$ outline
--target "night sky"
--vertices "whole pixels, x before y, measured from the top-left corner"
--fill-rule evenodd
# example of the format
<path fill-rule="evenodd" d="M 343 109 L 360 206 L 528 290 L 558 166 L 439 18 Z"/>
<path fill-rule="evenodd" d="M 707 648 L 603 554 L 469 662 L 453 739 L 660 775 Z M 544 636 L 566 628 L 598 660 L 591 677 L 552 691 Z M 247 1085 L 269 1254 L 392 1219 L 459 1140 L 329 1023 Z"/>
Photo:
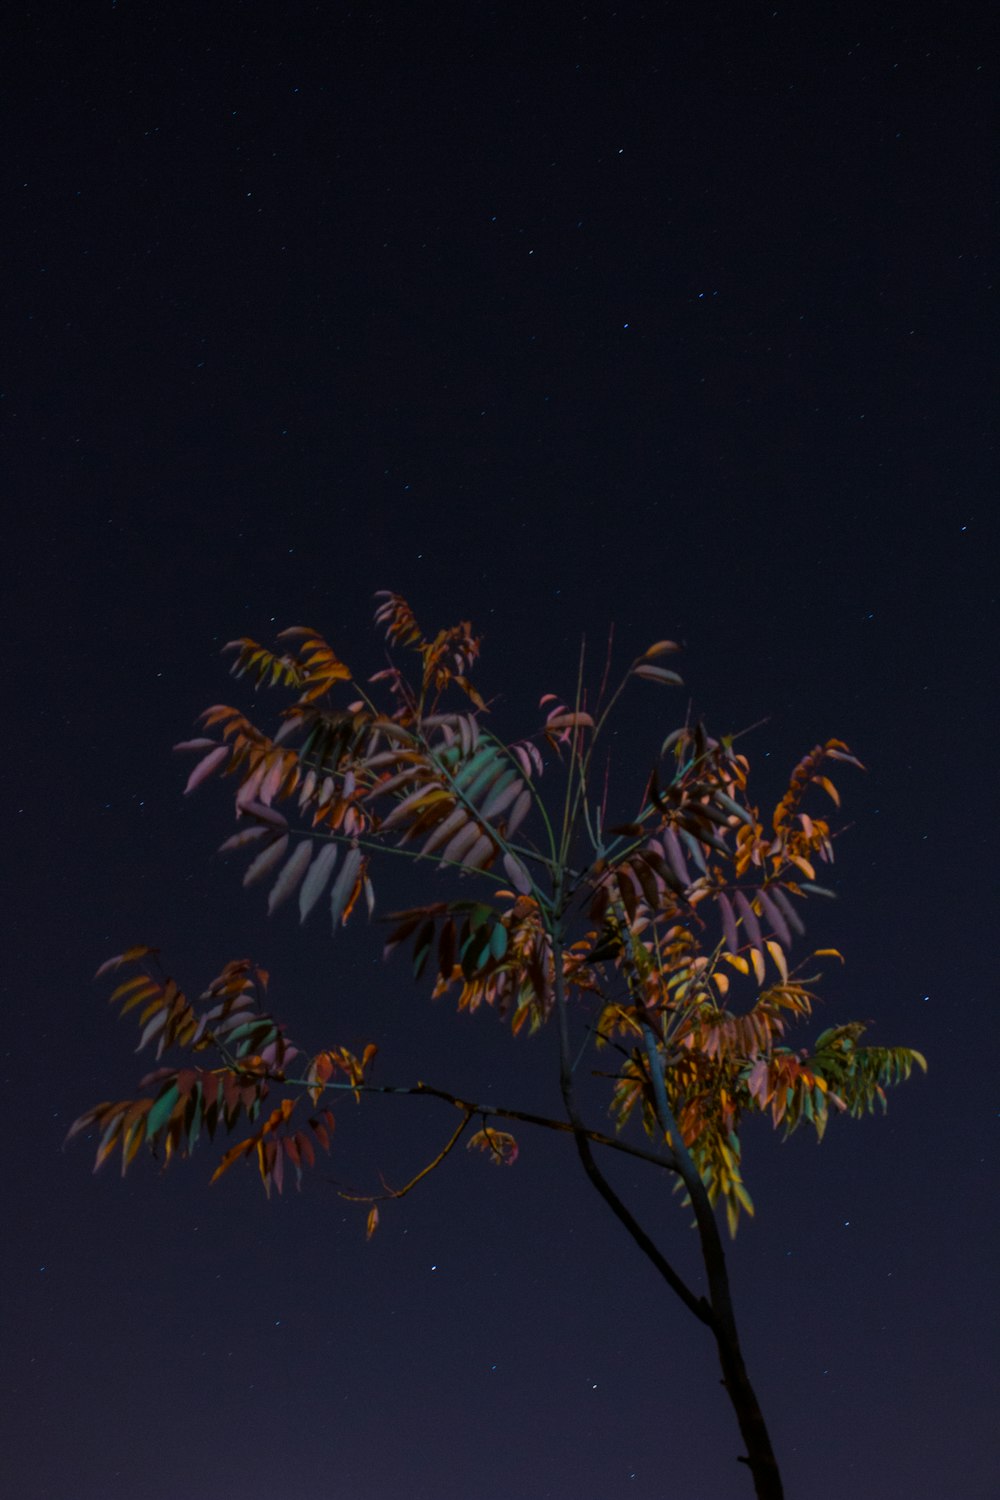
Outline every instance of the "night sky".
<path fill-rule="evenodd" d="M 751 1485 L 710 1337 L 668 1292 L 584 1179 L 568 1140 L 524 1131 L 510 1171 L 461 1151 L 364 1239 L 364 1217 L 335 1187 L 402 1180 L 440 1146 L 454 1114 L 429 1100 L 342 1106 L 334 1155 L 294 1190 L 268 1201 L 250 1168 L 208 1186 L 214 1156 L 91 1174 L 94 1140 L 61 1145 L 72 1119 L 101 1099 L 127 1096 L 150 1066 L 93 971 L 132 942 L 158 944 L 171 973 L 197 995 L 230 958 L 252 956 L 272 972 L 271 1005 L 304 1047 L 376 1040 L 383 1081 L 428 1082 L 557 1112 L 554 1036 L 515 1039 L 486 1011 L 470 1019 L 380 956 L 384 929 L 359 919 L 335 938 L 241 887 L 242 859 L 215 856 L 233 821 L 221 787 L 181 797 L 189 763 L 170 752 L 211 702 L 254 703 L 219 653 L 231 637 L 313 625 L 361 675 L 385 665 L 373 592 L 398 589 L 429 630 L 469 617 L 486 637 L 477 680 L 511 738 L 537 728 L 542 693 L 572 694 L 581 634 L 598 654 L 613 621 L 619 667 L 661 636 L 682 641 L 685 690 L 629 689 L 614 741 L 620 796 L 638 797 L 656 744 L 692 705 L 718 734 L 767 719 L 745 742 L 762 796 L 779 795 L 797 758 L 826 736 L 844 738 L 869 769 L 839 776 L 847 823 L 829 879 L 841 899 L 811 913 L 809 939 L 844 952 L 813 1028 L 870 1018 L 872 1041 L 920 1048 L 931 1069 L 890 1094 L 889 1114 L 783 1140 L 761 1120 L 744 1131 L 745 1172 L 758 1209 L 728 1256 L 746 1355 L 793 1499 L 1000 1497 L 996 1365 L 996 717 L 995 192 L 989 138 L 997 59 L 980 8 L 808 5 L 498 6 L 104 3 L 21 7 L 8 19 L 3 208 L 5 826 L 3 1371 L 4 1495 L 14 1500 L 300 1500 L 749 1500 Z M 642 1166 L 616 1162 L 614 1180 L 698 1288 L 697 1244 L 684 1212 Z M 380 907 L 445 896 L 391 873 Z"/>

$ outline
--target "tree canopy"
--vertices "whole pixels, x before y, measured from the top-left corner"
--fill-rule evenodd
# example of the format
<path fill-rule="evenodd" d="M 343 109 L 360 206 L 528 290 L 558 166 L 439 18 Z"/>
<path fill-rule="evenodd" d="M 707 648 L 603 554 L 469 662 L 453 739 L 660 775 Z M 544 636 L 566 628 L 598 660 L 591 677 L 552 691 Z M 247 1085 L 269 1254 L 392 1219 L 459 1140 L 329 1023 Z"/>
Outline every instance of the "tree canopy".
<path fill-rule="evenodd" d="M 721 1208 L 731 1237 L 754 1204 L 740 1164 L 745 1121 L 762 1114 L 787 1134 L 806 1124 L 822 1139 L 831 1113 L 857 1116 L 886 1106 L 886 1087 L 927 1066 L 918 1051 L 869 1044 L 863 1022 L 840 1023 L 800 1040 L 817 1002 L 815 961 L 841 958 L 835 949 L 817 948 L 796 961 L 809 901 L 834 895 L 818 878 L 835 857 L 828 809 L 841 803 L 833 775 L 861 763 L 837 738 L 811 748 L 796 765 L 777 805 L 766 814 L 755 800 L 742 736 L 715 737 L 690 718 L 666 735 L 624 822 L 609 822 L 610 763 L 601 738 L 630 685 L 652 692 L 679 686 L 673 641 L 656 641 L 610 686 L 611 643 L 596 690 L 589 689 L 583 652 L 572 697 L 542 696 L 536 731 L 509 742 L 493 731 L 487 703 L 472 680 L 482 644 L 468 621 L 426 636 L 402 596 L 382 593 L 375 613 L 392 653 L 388 667 L 360 681 L 317 631 L 298 626 L 283 631 L 276 651 L 245 638 L 228 643 L 234 676 L 287 696 L 271 733 L 234 706 L 215 704 L 201 716 L 202 734 L 176 747 L 198 756 L 184 789 L 189 795 L 214 776 L 233 786 L 237 830 L 221 848 L 248 852 L 244 886 L 267 886 L 269 914 L 295 900 L 302 924 L 323 906 L 335 932 L 362 910 L 374 914 L 379 863 L 390 856 L 456 876 L 457 895 L 390 913 L 385 952 L 409 951 L 414 979 L 427 978 L 434 996 L 453 994 L 460 1012 L 489 1007 L 517 1036 L 554 1023 L 559 1034 L 559 1111 L 547 1117 L 420 1082 L 381 1080 L 374 1046 L 301 1049 L 267 1007 L 267 973 L 248 959 L 231 961 L 195 1001 L 162 969 L 156 948 L 134 945 L 100 967 L 119 980 L 110 999 L 140 1024 L 139 1049 L 152 1048 L 157 1063 L 134 1098 L 106 1100 L 83 1113 L 68 1134 L 97 1133 L 96 1168 L 118 1153 L 123 1173 L 146 1146 L 165 1163 L 192 1153 L 202 1136 L 234 1138 L 215 1167 L 213 1182 L 240 1160 L 253 1162 L 266 1192 L 297 1182 L 331 1146 L 338 1098 L 400 1093 L 445 1099 L 460 1117 L 439 1151 L 404 1188 L 365 1196 L 368 1235 L 379 1225 L 379 1203 L 410 1191 L 464 1139 L 498 1165 L 513 1165 L 526 1126 L 559 1131 L 571 1137 L 589 1180 L 685 1305 L 713 1332 L 759 1496 L 781 1495 L 776 1462 L 740 1354 L 716 1213 Z M 662 1168 L 692 1211 L 708 1276 L 709 1297 L 696 1296 L 609 1184 L 598 1163 L 603 1151 L 626 1152 Z M 607 1081 L 611 1124 L 584 1119 L 577 1080 L 587 1058 Z"/>

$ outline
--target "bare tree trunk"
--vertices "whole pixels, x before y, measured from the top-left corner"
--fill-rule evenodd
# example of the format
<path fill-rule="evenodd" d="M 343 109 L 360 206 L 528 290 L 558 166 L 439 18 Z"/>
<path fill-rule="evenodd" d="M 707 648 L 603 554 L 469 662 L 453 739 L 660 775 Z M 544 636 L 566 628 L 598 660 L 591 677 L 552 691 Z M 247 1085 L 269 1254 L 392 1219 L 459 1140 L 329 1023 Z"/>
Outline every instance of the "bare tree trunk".
<path fill-rule="evenodd" d="M 757 1500 L 783 1500 L 784 1491 L 776 1459 L 760 1406 L 745 1367 L 734 1327 L 728 1331 L 716 1328 L 716 1341 L 723 1374 L 723 1384 L 735 1413 L 747 1452 L 738 1459 L 747 1464 L 751 1471 Z"/>

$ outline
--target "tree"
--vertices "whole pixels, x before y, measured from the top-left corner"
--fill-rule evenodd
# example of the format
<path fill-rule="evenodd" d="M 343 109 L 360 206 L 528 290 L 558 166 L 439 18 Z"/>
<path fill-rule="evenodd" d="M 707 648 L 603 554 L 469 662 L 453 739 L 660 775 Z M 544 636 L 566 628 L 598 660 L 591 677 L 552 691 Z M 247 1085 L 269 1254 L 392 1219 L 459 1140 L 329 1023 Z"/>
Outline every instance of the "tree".
<path fill-rule="evenodd" d="M 325 897 L 335 932 L 362 903 L 374 912 L 373 870 L 378 856 L 434 862 L 475 887 L 476 893 L 395 912 L 385 953 L 409 944 L 415 978 L 433 971 L 435 997 L 457 989 L 459 1010 L 490 1006 L 517 1034 L 553 1023 L 558 1035 L 561 1115 L 545 1116 L 481 1101 L 421 1082 L 394 1085 L 373 1081 L 374 1045 L 357 1054 L 339 1045 L 305 1056 L 266 1009 L 267 974 L 247 960 L 230 962 L 194 1004 L 161 969 L 156 948 L 134 947 L 103 964 L 98 974 L 125 972 L 112 997 L 122 1013 L 139 1012 L 140 1046 L 185 1056 L 146 1075 L 138 1098 L 102 1102 L 79 1117 L 68 1134 L 99 1131 L 95 1169 L 120 1150 L 123 1173 L 145 1145 L 165 1159 L 191 1154 L 201 1134 L 238 1136 L 214 1169 L 213 1183 L 240 1159 L 253 1161 L 267 1192 L 303 1175 L 330 1146 L 336 1098 L 402 1094 L 445 1100 L 461 1117 L 439 1152 L 404 1188 L 366 1196 L 368 1237 L 379 1223 L 379 1202 L 401 1197 L 442 1164 L 463 1137 L 499 1165 L 515 1162 L 514 1123 L 566 1134 L 591 1184 L 677 1297 L 713 1338 L 759 1500 L 783 1495 L 777 1462 L 741 1352 L 717 1213 L 723 1208 L 730 1236 L 754 1207 L 741 1173 L 741 1130 L 748 1117 L 764 1114 L 788 1133 L 807 1121 L 821 1139 L 831 1110 L 857 1116 L 886 1105 L 885 1088 L 927 1065 L 918 1051 L 862 1045 L 863 1023 L 834 1025 L 797 1051 L 787 1041 L 791 1027 L 810 1018 L 816 996 L 789 957 L 807 899 L 834 894 L 816 882 L 816 864 L 833 861 L 831 826 L 804 806 L 817 790 L 840 805 L 829 773 L 835 763 L 860 764 L 841 741 L 829 739 L 801 759 L 767 825 L 749 791 L 749 762 L 732 737 L 715 738 L 691 721 L 667 735 L 629 821 L 608 827 L 609 764 L 597 769 L 595 751 L 626 687 L 635 680 L 662 689 L 682 680 L 662 663 L 679 648 L 660 640 L 632 663 L 618 687 L 608 693 L 611 647 L 593 707 L 589 709 L 582 650 L 573 706 L 546 693 L 538 733 L 508 744 L 488 727 L 488 707 L 469 678 L 481 647 L 468 621 L 425 637 L 404 598 L 383 592 L 375 615 L 390 644 L 418 659 L 412 681 L 393 660 L 362 687 L 321 636 L 300 626 L 282 632 L 280 655 L 246 638 L 231 642 L 234 675 L 293 694 L 272 737 L 232 706 L 216 705 L 201 716 L 208 734 L 175 747 L 200 754 L 185 788 L 190 793 L 217 772 L 234 779 L 238 830 L 221 848 L 254 852 L 243 885 L 271 880 L 269 913 L 296 895 L 303 923 Z M 609 1182 L 599 1162 L 606 1152 L 623 1152 L 663 1170 L 694 1217 L 709 1295 L 696 1296 Z M 591 1046 L 609 1058 L 611 1133 L 585 1120 L 578 1082 L 582 1057 Z M 559 772 L 557 795 L 547 803 L 540 785 L 548 769 Z"/>

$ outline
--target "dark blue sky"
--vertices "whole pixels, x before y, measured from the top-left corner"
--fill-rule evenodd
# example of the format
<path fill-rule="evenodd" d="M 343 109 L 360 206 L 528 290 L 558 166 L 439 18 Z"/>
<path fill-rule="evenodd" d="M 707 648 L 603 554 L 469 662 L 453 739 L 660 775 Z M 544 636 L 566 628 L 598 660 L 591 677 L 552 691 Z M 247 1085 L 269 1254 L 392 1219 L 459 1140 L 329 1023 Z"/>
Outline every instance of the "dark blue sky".
<path fill-rule="evenodd" d="M 383 662 L 371 619 L 376 588 L 402 591 L 429 627 L 470 617 L 486 634 L 479 680 L 511 736 L 531 730 L 542 692 L 571 693 L 581 633 L 597 647 L 613 620 L 622 663 L 663 635 L 685 642 L 680 666 L 696 707 L 721 732 L 770 716 L 746 747 L 768 792 L 819 738 L 842 736 L 870 769 L 840 779 L 851 831 L 837 842 L 837 904 L 815 914 L 810 934 L 846 953 L 816 1025 L 871 1018 L 874 1040 L 923 1050 L 931 1072 L 893 1093 L 887 1118 L 833 1123 L 823 1144 L 747 1131 L 747 1175 L 758 1209 L 729 1256 L 744 1341 L 792 1498 L 997 1496 L 994 880 L 996 563 L 995 202 L 988 119 L 996 62 L 970 11 L 760 5 L 536 10 L 163 3 L 22 12 L 6 48 L 12 83 L 4 184 L 4 451 L 7 679 L 5 1066 L 4 1396 L 6 1469 L 19 1500 L 171 1500 L 179 1494 L 441 1500 L 741 1500 L 751 1489 L 705 1331 L 667 1294 L 555 1139 L 527 1137 L 510 1172 L 463 1155 L 390 1212 L 372 1245 L 330 1182 L 405 1176 L 451 1124 L 421 1099 L 344 1110 L 334 1161 L 296 1193 L 268 1202 L 249 1171 L 208 1187 L 210 1159 L 90 1176 L 91 1149 L 60 1146 L 71 1119 L 100 1098 L 129 1094 L 142 1065 L 90 975 L 114 951 L 151 941 L 192 991 L 245 952 L 272 970 L 272 1005 L 307 1047 L 373 1037 L 387 1080 L 425 1079 L 530 1106 L 555 1099 L 552 1038 L 512 1039 L 490 1016 L 460 1019 L 379 956 L 383 932 L 357 924 L 336 939 L 277 915 L 213 851 L 231 829 L 223 796 L 180 797 L 186 768 L 169 751 L 208 703 L 239 699 L 218 652 L 229 638 L 310 623 L 359 669 Z M 618 723 L 619 784 L 640 789 L 650 747 L 682 717 L 687 698 L 633 692 Z M 614 1177 L 695 1280 L 695 1241 L 670 1195 L 620 1163 Z"/>

